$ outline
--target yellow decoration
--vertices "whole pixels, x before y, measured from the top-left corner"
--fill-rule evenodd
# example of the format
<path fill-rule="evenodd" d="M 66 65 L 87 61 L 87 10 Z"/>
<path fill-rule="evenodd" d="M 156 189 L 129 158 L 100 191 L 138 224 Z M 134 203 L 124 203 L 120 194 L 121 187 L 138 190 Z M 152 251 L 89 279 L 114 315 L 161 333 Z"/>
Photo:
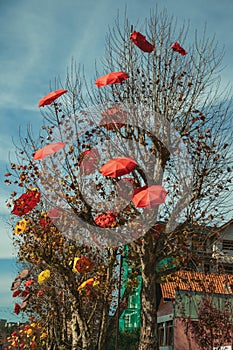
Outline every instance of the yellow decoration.
<path fill-rule="evenodd" d="M 28 337 L 29 336 L 33 333 L 33 331 L 30 327 L 26 332 Z"/>
<path fill-rule="evenodd" d="M 47 270 L 42 271 L 38 276 L 38 283 L 41 284 L 42 284 L 47 281 L 50 277 L 50 270 L 47 269 Z"/>
<path fill-rule="evenodd" d="M 71 270 L 75 273 L 78 273 L 78 271 L 75 267 L 78 260 L 80 260 L 80 258 L 79 257 L 75 257 L 74 260 L 73 265 L 73 269 Z"/>
<path fill-rule="evenodd" d="M 27 220 L 23 219 L 19 221 L 16 225 L 14 232 L 16 234 L 20 234 L 25 232 L 27 228 L 29 221 L 30 220 Z"/>
<path fill-rule="evenodd" d="M 93 287 L 99 284 L 99 281 L 95 280 L 95 278 L 91 278 L 85 281 L 78 287 L 78 291 L 79 291 L 87 286 L 91 286 L 92 285 Z"/>

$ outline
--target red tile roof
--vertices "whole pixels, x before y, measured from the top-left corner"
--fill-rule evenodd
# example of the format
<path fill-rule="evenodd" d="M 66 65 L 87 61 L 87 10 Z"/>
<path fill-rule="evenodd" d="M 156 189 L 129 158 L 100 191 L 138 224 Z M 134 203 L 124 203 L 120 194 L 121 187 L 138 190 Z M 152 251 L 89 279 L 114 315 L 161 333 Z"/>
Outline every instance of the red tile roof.
<path fill-rule="evenodd" d="M 231 285 L 233 286 L 233 275 L 225 275 L 195 272 L 185 271 L 179 271 L 174 274 L 166 276 L 166 282 L 161 284 L 162 294 L 164 299 L 174 299 L 176 291 L 180 290 L 201 292 L 221 294 L 233 294 L 233 290 L 231 290 Z"/>

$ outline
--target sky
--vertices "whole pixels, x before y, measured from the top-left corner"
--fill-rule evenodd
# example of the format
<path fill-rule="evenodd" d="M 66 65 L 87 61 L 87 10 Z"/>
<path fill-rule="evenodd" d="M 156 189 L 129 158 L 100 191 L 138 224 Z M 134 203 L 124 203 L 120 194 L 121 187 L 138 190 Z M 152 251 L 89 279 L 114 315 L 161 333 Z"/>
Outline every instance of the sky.
<path fill-rule="evenodd" d="M 37 105 L 40 98 L 50 91 L 49 84 L 59 75 L 61 79 L 65 78 L 67 68 L 71 62 L 72 58 L 85 67 L 86 75 L 91 81 L 95 74 L 95 61 L 99 62 L 104 53 L 104 42 L 108 27 L 113 25 L 118 10 L 122 17 L 127 6 L 127 15 L 133 25 L 149 16 L 150 12 L 157 4 L 162 11 L 165 7 L 170 15 L 174 15 L 180 24 L 183 20 L 190 20 L 190 41 L 194 36 L 195 29 L 202 30 L 205 24 L 207 25 L 207 34 L 211 36 L 216 33 L 216 38 L 220 45 L 225 47 L 225 55 L 223 59 L 224 70 L 221 74 L 223 83 L 233 82 L 233 38 L 232 34 L 233 26 L 233 0 L 227 0 L 156 0 L 130 0 L 126 1 L 120 0 L 21 0 L 0 0 L 0 21 L 1 25 L 0 36 L 0 158 L 0 282 L 0 318 L 3 318 L 3 308 L 13 309 L 14 301 L 11 296 L 10 288 L 11 282 L 17 272 L 15 262 L 16 252 L 12 245 L 9 221 L 9 211 L 4 204 L 12 191 L 4 182 L 7 164 L 9 164 L 9 153 L 12 160 L 14 159 L 14 147 L 12 137 L 17 142 L 20 128 L 23 132 L 29 122 L 35 131 L 41 127 L 42 119 Z M 4 310 L 5 314 L 11 321 L 13 316 Z"/>

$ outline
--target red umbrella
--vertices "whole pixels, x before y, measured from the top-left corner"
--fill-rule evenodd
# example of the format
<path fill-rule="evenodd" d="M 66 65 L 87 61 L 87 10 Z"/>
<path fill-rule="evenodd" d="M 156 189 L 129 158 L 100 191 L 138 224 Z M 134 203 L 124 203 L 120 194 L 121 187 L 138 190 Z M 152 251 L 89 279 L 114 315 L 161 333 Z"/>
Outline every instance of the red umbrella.
<path fill-rule="evenodd" d="M 19 304 L 17 302 L 14 307 L 14 312 L 18 315 L 20 312 L 21 308 Z"/>
<path fill-rule="evenodd" d="M 40 193 L 36 190 L 38 189 L 34 189 L 29 191 L 28 192 L 23 194 L 16 200 L 15 201 L 14 207 L 12 211 L 13 214 L 19 216 L 21 216 L 28 213 L 29 212 L 39 203 L 40 199 Z"/>
<path fill-rule="evenodd" d="M 125 125 L 125 123 L 123 122 L 126 118 L 127 117 L 127 113 L 122 110 L 121 108 L 112 107 L 101 113 L 101 114 L 103 117 L 101 121 L 100 120 L 100 125 L 104 126 L 107 130 L 110 130 L 119 129 Z"/>
<path fill-rule="evenodd" d="M 117 72 L 112 72 L 103 76 L 100 77 L 93 83 L 99 88 L 106 85 L 114 84 L 118 84 L 125 80 L 129 78 L 128 74 L 125 73 L 121 71 Z"/>
<path fill-rule="evenodd" d="M 38 107 L 42 107 L 46 105 L 50 105 L 55 100 L 62 95 L 67 92 L 67 90 L 61 89 L 60 90 L 56 90 L 52 92 L 51 92 L 46 95 L 39 101 L 38 106 Z"/>
<path fill-rule="evenodd" d="M 164 187 L 157 185 L 147 186 L 147 185 L 140 188 L 134 190 L 134 194 L 132 200 L 132 201 L 136 207 L 141 208 L 151 208 L 160 204 L 164 203 L 168 194 Z"/>
<path fill-rule="evenodd" d="M 48 156 L 55 153 L 56 152 L 61 149 L 67 144 L 63 142 L 58 142 L 56 143 L 55 143 L 47 145 L 40 149 L 36 151 L 34 156 L 33 159 L 36 160 L 40 160 L 47 157 Z"/>
<path fill-rule="evenodd" d="M 28 280 L 24 283 L 25 288 L 26 287 L 31 286 L 35 281 L 32 279 Z"/>
<path fill-rule="evenodd" d="M 137 165 L 136 161 L 130 158 L 115 158 L 110 160 L 107 163 L 101 167 L 99 171 L 103 174 L 102 175 L 111 177 L 116 178 L 130 173 Z"/>
<path fill-rule="evenodd" d="M 85 273 L 89 272 L 92 268 L 94 264 L 87 258 L 84 256 L 80 256 L 82 257 L 78 259 L 75 265 L 75 269 L 80 273 Z"/>
<path fill-rule="evenodd" d="M 173 50 L 174 51 L 179 53 L 184 56 L 185 55 L 189 53 L 185 50 L 185 49 L 180 46 L 178 42 L 175 42 L 171 47 Z"/>
<path fill-rule="evenodd" d="M 18 289 L 14 291 L 12 295 L 12 297 L 16 297 L 21 294 L 21 290 L 18 290 Z"/>
<path fill-rule="evenodd" d="M 102 213 L 97 215 L 94 219 L 95 223 L 99 226 L 104 228 L 113 227 L 116 225 L 116 220 L 117 214 L 114 212 L 105 212 L 107 213 Z"/>
<path fill-rule="evenodd" d="M 154 46 L 146 40 L 146 37 L 139 32 L 134 31 L 131 35 L 130 37 L 134 44 L 142 50 L 142 51 L 150 53 L 151 52 L 155 49 L 155 46 Z"/>
<path fill-rule="evenodd" d="M 100 157 L 100 155 L 97 148 L 92 148 L 94 149 L 89 149 L 83 152 L 79 155 L 78 162 L 78 166 L 80 166 L 80 169 L 83 174 L 88 175 L 94 172 L 96 169 L 99 163 Z"/>

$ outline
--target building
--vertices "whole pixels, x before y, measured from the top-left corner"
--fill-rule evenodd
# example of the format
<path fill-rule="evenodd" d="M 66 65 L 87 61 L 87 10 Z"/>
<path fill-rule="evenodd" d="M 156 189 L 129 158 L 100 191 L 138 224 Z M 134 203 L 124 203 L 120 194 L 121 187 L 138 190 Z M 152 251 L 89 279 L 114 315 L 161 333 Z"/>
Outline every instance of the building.
<path fill-rule="evenodd" d="M 169 276 L 169 281 L 161 285 L 162 295 L 158 311 L 158 330 L 160 346 L 160 350 L 202 350 L 195 341 L 193 332 L 190 326 L 190 320 L 193 322 L 198 322 L 199 316 L 201 311 L 200 306 L 202 301 L 206 300 L 210 300 L 213 306 L 220 311 L 224 311 L 224 305 L 230 306 L 230 313 L 233 313 L 233 275 L 224 275 L 184 271 L 180 271 L 174 276 Z M 229 347 L 226 349 L 231 349 L 232 344 L 225 340 L 224 345 Z M 229 318 L 230 325 L 232 328 L 232 320 Z"/>
<path fill-rule="evenodd" d="M 205 228 L 197 226 L 190 228 L 186 235 L 187 253 L 192 253 L 193 261 L 195 266 L 188 266 L 189 271 L 180 271 L 175 274 L 168 277 L 165 282 L 159 285 L 161 293 L 161 298 L 158 310 L 158 330 L 160 350 L 202 350 L 195 342 L 191 329 L 186 321 L 189 319 L 194 322 L 198 322 L 198 305 L 210 295 L 215 305 L 222 312 L 226 301 L 232 306 L 232 315 L 233 313 L 233 276 L 229 274 L 233 271 L 233 219 L 219 228 Z M 121 316 L 119 324 L 121 331 L 128 330 L 132 330 L 140 327 L 140 312 L 141 306 L 140 302 L 141 280 L 138 276 L 139 281 L 138 287 L 133 289 L 132 293 L 129 298 L 128 307 Z M 168 268 L 172 270 L 173 266 L 173 260 L 168 258 L 161 261 L 156 268 Z M 232 350 L 233 346 L 229 341 L 223 344 L 227 346 L 223 350 Z M 201 239 L 204 229 L 208 231 L 208 239 L 205 240 Z M 195 267 L 198 272 L 193 272 Z M 123 278 L 127 278 L 127 273 Z M 127 271 L 127 266 L 125 266 L 125 270 Z"/>

